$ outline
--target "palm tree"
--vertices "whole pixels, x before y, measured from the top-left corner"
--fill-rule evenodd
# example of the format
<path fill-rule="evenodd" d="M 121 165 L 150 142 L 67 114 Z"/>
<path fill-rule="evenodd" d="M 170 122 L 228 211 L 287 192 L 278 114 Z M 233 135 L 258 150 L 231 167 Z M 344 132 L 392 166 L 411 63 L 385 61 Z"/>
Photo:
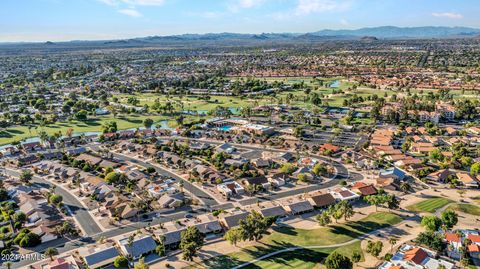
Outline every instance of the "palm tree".
<path fill-rule="evenodd" d="M 345 221 L 349 219 L 348 218 L 352 217 L 355 213 L 354 209 L 353 211 L 353 206 L 347 201 L 343 201 L 338 204 L 338 208 L 343 216 Z"/>
<path fill-rule="evenodd" d="M 411 188 L 410 184 L 406 182 L 402 182 L 399 187 L 400 187 L 400 188 L 404 193 L 408 193 L 411 189 Z"/>
<path fill-rule="evenodd" d="M 54 255 L 58 255 L 58 253 L 57 249 L 50 247 L 48 248 L 47 248 L 44 254 L 49 257 L 51 261 L 53 261 L 53 257 Z"/>
<path fill-rule="evenodd" d="M 393 248 L 396 243 L 397 243 L 397 239 L 392 237 L 392 238 L 389 239 L 389 242 L 391 246 L 391 253 L 393 250 Z"/>

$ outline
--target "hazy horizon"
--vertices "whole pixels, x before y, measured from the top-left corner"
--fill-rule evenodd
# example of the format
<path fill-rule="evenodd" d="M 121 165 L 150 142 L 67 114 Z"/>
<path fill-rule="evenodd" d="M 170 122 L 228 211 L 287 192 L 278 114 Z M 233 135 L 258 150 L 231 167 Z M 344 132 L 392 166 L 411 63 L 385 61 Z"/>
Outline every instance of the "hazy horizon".
<path fill-rule="evenodd" d="M 402 27 L 432 26 L 465 27 L 480 28 L 480 22 L 477 18 L 480 7 L 474 0 L 467 0 L 453 3 L 447 0 L 425 0 L 421 1 L 407 0 L 227 0 L 223 1 L 209 0 L 90 0 L 75 1 L 55 0 L 26 0 L 22 1 L 4 0 L 0 5 L 0 42 L 31 42 L 89 40 L 106 40 L 153 36 L 162 36 L 184 34 L 221 33 L 225 32 L 236 33 L 304 33 L 318 31 L 324 29 L 353 29 L 391 25 Z"/>

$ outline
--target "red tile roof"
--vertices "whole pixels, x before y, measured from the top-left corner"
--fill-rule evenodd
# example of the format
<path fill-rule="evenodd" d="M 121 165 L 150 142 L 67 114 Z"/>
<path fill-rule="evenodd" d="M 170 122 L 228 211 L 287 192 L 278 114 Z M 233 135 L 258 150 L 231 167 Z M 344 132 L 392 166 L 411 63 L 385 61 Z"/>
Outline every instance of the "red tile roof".
<path fill-rule="evenodd" d="M 480 243 L 480 235 L 468 234 L 467 238 L 473 242 L 476 243 Z"/>
<path fill-rule="evenodd" d="M 405 260 L 414 262 L 416 264 L 421 264 L 428 256 L 427 252 L 420 248 L 415 248 L 405 252 L 404 259 Z"/>
<path fill-rule="evenodd" d="M 449 242 L 460 242 L 460 238 L 459 235 L 458 235 L 454 233 L 446 233 L 445 235 L 445 239 Z"/>
<path fill-rule="evenodd" d="M 475 244 L 472 244 L 468 245 L 468 252 L 480 252 L 480 246 Z"/>

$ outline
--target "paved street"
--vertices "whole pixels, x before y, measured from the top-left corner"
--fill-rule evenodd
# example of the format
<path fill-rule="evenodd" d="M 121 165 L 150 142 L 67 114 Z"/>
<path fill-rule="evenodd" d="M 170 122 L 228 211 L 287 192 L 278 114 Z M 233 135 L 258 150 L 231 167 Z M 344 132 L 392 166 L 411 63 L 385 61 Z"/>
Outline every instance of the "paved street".
<path fill-rule="evenodd" d="M 59 187 L 55 188 L 55 193 L 61 195 L 63 198 L 63 202 L 69 209 L 73 216 L 79 224 L 84 232 L 88 235 L 93 235 L 102 232 L 102 230 L 91 216 L 88 211 L 76 197 L 67 191 L 62 188 Z M 32 181 L 36 186 L 41 187 L 50 188 L 53 184 L 47 181 L 42 178 L 37 176 L 33 176 Z M 17 171 L 7 168 L 5 170 L 8 175 L 18 178 L 20 175 Z"/>

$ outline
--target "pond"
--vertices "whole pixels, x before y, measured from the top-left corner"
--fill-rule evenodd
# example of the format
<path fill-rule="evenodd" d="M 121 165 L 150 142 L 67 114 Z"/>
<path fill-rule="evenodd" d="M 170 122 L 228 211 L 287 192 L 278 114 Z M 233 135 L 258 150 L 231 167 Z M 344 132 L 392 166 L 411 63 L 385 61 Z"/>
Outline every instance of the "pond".
<path fill-rule="evenodd" d="M 334 80 L 334 82 L 333 80 L 329 86 L 331 88 L 336 88 L 340 87 L 340 81 L 338 80 Z"/>

